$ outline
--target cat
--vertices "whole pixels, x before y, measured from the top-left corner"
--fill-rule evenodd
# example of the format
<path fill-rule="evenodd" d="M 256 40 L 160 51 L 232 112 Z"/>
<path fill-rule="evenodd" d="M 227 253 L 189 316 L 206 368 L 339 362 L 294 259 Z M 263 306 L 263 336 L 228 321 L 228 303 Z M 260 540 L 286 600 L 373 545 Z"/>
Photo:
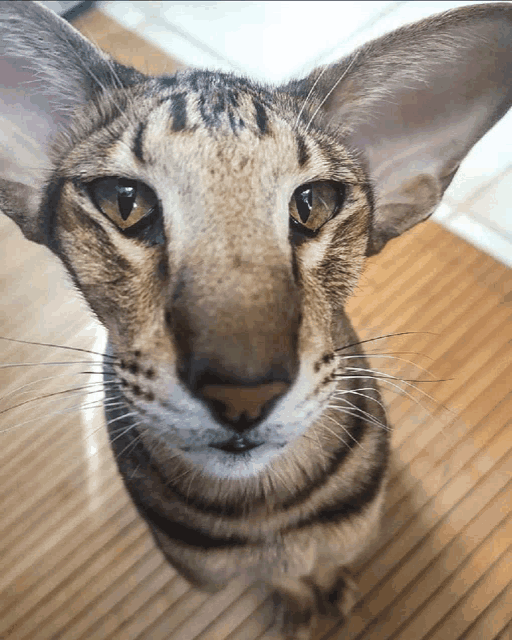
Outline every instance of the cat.
<path fill-rule="evenodd" d="M 104 359 L 105 417 L 116 462 L 130 496 L 165 556 L 194 586 L 215 591 L 241 572 L 259 579 L 276 592 L 277 623 L 286 639 L 309 640 L 317 614 L 348 616 L 357 592 L 349 568 L 378 535 L 389 455 L 389 430 L 379 391 L 343 306 L 357 283 L 367 257 L 379 252 L 388 241 L 432 215 L 468 150 L 507 112 L 512 100 L 512 5 L 499 3 L 463 7 L 405 27 L 365 45 L 346 58 L 281 87 L 267 87 L 231 74 L 194 70 L 153 78 L 116 63 L 44 6 L 31 2 L 0 2 L 2 124 L 0 210 L 14 220 L 28 239 L 48 246 L 57 256 L 110 336 Z"/>

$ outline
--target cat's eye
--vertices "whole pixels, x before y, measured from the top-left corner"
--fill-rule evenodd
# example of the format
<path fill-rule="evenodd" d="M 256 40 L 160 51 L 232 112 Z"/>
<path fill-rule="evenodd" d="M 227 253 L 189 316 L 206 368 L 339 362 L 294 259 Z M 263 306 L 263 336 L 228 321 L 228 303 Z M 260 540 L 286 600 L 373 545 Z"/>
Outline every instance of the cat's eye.
<path fill-rule="evenodd" d="M 302 185 L 295 190 L 289 205 L 292 229 L 311 236 L 316 234 L 323 225 L 337 214 L 343 205 L 345 194 L 345 188 L 343 184 L 325 181 L 320 181 Z"/>
<path fill-rule="evenodd" d="M 123 231 L 134 228 L 151 214 L 155 212 L 158 207 L 158 200 L 155 192 L 142 182 L 125 178 L 109 177 L 97 179 L 88 185 L 88 189 L 95 205 L 113 222 Z"/>

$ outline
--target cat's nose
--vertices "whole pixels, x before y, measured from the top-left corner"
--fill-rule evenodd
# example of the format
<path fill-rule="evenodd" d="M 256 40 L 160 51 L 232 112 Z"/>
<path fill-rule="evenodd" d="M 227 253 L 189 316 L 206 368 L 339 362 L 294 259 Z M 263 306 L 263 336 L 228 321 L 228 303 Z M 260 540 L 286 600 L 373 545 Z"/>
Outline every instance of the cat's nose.
<path fill-rule="evenodd" d="M 275 366 L 263 376 L 250 379 L 228 374 L 217 364 L 206 358 L 193 358 L 188 363 L 189 367 L 181 367 L 180 377 L 193 394 L 204 402 L 213 415 L 222 423 L 227 424 L 240 433 L 249 429 L 266 416 L 279 399 L 287 392 L 291 385 L 291 378 L 282 366 Z"/>
<path fill-rule="evenodd" d="M 216 384 L 207 384 L 198 390 L 200 396 L 204 399 L 215 416 L 228 423 L 236 430 L 240 432 L 250 428 L 257 421 L 262 419 L 268 412 L 279 398 L 285 394 L 290 385 L 286 382 L 278 381 L 248 386 Z"/>

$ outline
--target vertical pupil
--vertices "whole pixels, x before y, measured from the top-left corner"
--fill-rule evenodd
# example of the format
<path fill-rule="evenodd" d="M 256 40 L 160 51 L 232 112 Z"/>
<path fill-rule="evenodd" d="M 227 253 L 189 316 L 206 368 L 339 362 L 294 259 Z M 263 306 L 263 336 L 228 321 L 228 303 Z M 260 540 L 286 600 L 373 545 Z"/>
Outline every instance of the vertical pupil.
<path fill-rule="evenodd" d="M 296 200 L 297 210 L 300 217 L 303 223 L 306 223 L 309 217 L 311 211 L 313 198 L 312 193 L 312 187 L 306 187 L 296 194 Z"/>
<path fill-rule="evenodd" d="M 126 180 L 119 180 L 119 181 L 116 187 L 117 195 L 117 201 L 119 212 L 123 220 L 126 221 L 132 211 L 135 203 L 136 191 L 136 186 L 133 182 Z"/>

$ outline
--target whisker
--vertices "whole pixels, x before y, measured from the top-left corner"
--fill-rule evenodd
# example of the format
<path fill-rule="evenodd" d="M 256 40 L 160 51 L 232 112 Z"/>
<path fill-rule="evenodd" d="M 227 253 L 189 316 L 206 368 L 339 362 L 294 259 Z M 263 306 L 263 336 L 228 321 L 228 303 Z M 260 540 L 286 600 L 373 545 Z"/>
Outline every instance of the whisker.
<path fill-rule="evenodd" d="M 79 56 L 69 40 L 64 36 L 68 42 L 69 46 L 75 55 L 77 62 L 92 79 L 101 90 L 104 95 L 109 97 L 112 102 L 116 107 L 120 114 L 126 121 L 129 126 L 133 124 L 128 117 L 125 112 L 113 97 L 111 89 L 106 87 L 99 79 L 97 75 L 92 70 L 90 65 Z M 109 58 L 103 60 L 107 65 L 112 75 L 111 76 L 115 82 L 112 84 L 118 84 L 118 89 L 122 91 L 128 103 L 131 103 L 131 97 L 115 71 L 112 63 Z"/>
<path fill-rule="evenodd" d="M 322 417 L 324 417 L 330 420 L 343 429 L 343 431 L 359 445 L 362 449 L 366 451 L 366 450 L 361 444 L 350 432 L 342 423 L 338 422 L 328 415 Z M 347 444 L 340 436 L 330 429 L 323 424 L 323 428 L 324 428 L 331 432 L 334 436 L 339 437 L 340 441 Z M 349 415 L 349 412 L 345 412 Z"/>
<path fill-rule="evenodd" d="M 421 352 L 409 351 L 391 351 L 384 353 L 377 352 L 365 350 L 365 354 L 357 354 L 342 356 L 338 356 L 336 357 L 345 358 L 366 356 L 369 357 L 376 357 L 381 355 L 383 356 L 396 357 L 402 355 L 414 355 L 425 358 L 432 361 L 434 358 L 426 354 Z M 413 361 L 409 361 L 413 364 L 415 364 Z"/>
<path fill-rule="evenodd" d="M 137 465 L 134 469 L 130 475 L 130 479 L 133 479 L 138 470 L 139 470 L 140 464 L 137 464 Z M 138 441 L 141 436 L 140 435 L 136 438 L 135 439 L 135 443 L 138 442 Z"/>
<path fill-rule="evenodd" d="M 200 470 L 196 470 L 195 473 L 192 473 L 189 484 L 188 485 L 187 490 L 185 494 L 185 503 L 186 505 L 189 501 L 189 496 L 192 485 L 195 478 L 200 476 L 201 474 Z"/>
<path fill-rule="evenodd" d="M 81 388 L 85 389 L 98 386 L 99 385 L 98 389 L 93 389 L 85 394 L 83 395 L 87 395 L 95 393 L 102 393 L 105 389 L 106 386 L 111 386 L 116 385 L 114 381 L 109 382 L 105 382 L 103 380 L 96 382 L 91 382 Z M 14 396 L 14 392 L 1 398 L 0 397 L 0 401 L 6 400 L 12 396 Z M 23 395 L 29 394 L 33 390 L 31 390 L 18 393 L 18 396 Z M 31 398 L 31 400 L 40 400 L 45 399 L 44 396 L 38 396 L 35 398 Z M 9 407 L 9 409 L 13 409 L 17 407 Z M 37 380 L 34 382 L 41 382 L 41 380 Z M 27 384 L 22 386 L 27 386 L 32 383 Z M 67 373 L 62 375 L 68 375 Z M 54 377 L 60 377 L 59 375 Z M 52 397 L 51 393 L 49 397 Z"/>
<path fill-rule="evenodd" d="M 82 402 L 67 408 L 53 411 L 45 417 L 48 417 L 64 415 L 83 409 L 93 408 L 97 407 L 99 409 L 105 406 L 117 406 L 125 403 L 120 402 L 115 405 L 111 405 L 107 402 L 106 404 L 103 400 L 98 400 L 87 403 Z M 41 420 L 41 416 L 39 415 L 7 428 L 0 430 L 0 434 L 4 434 L 22 427 L 32 422 L 36 422 Z M 102 425 L 92 433 L 103 429 L 103 425 Z"/>
<path fill-rule="evenodd" d="M 363 418 L 359 412 L 348 409 L 344 407 L 340 407 L 339 405 L 328 405 L 328 407 L 337 411 L 345 416 L 350 416 L 351 418 L 355 418 L 359 419 Z M 388 430 L 387 427 L 383 427 L 381 424 L 373 422 L 374 421 L 370 420 L 374 425 L 380 429 L 384 429 Z"/>
<path fill-rule="evenodd" d="M 45 399 L 60 396 L 68 393 L 71 395 L 75 392 L 81 391 L 89 389 L 93 385 L 101 385 L 98 391 L 102 391 L 104 383 L 102 381 L 97 383 L 91 383 L 91 385 L 87 385 L 50 393 L 41 395 L 34 398 L 29 399 L 0 411 L 0 416 L 8 412 L 24 406 L 31 403 Z M 87 391 L 86 395 L 97 391 Z"/>
<path fill-rule="evenodd" d="M 390 378 L 387 378 L 383 376 L 376 376 L 372 375 L 362 376 L 364 375 L 357 376 L 353 376 L 341 375 L 338 377 L 348 380 L 353 380 L 357 379 L 368 380 L 370 379 L 381 380 L 388 383 L 391 386 L 399 390 L 400 392 L 405 394 L 415 401 L 418 401 L 414 397 L 397 384 L 392 383 Z M 416 388 L 413 384 L 409 384 L 409 386 L 413 387 L 416 391 L 424 393 L 430 400 L 435 402 L 433 398 L 421 390 Z M 401 382 L 407 383 L 409 382 L 398 379 Z"/>
<path fill-rule="evenodd" d="M 142 421 L 137 421 L 124 428 L 114 437 L 109 440 L 112 446 L 117 440 L 136 428 L 136 427 L 142 423 Z M 135 443 L 131 441 L 125 446 L 121 452 L 115 453 L 116 459 L 120 458 L 122 454 L 135 444 L 141 437 L 139 433 L 136 439 L 135 437 Z M 122 416 L 123 418 L 130 417 L 135 414 L 129 413 Z"/>
<path fill-rule="evenodd" d="M 319 81 L 322 77 L 329 67 L 326 65 L 318 75 L 314 82 L 305 99 L 298 114 L 294 127 L 294 129 L 297 129 L 300 119 L 305 108 L 317 85 Z M 307 128 L 306 131 L 307 133 Z"/>
<path fill-rule="evenodd" d="M 105 403 L 104 400 L 95 400 L 97 401 L 92 401 L 76 406 L 77 409 L 87 410 L 92 409 L 99 408 L 97 409 L 114 408 L 126 405 L 124 402 L 120 401 L 115 402 L 113 401 Z M 99 428 L 101 429 L 103 426 L 102 424 Z"/>
<path fill-rule="evenodd" d="M 54 376 L 47 376 L 33 380 L 22 385 L 10 391 L 5 395 L 0 397 L 0 402 L 21 392 L 26 393 L 30 393 L 30 391 L 23 392 L 23 390 L 29 387 L 46 381 L 53 380 L 64 377 L 71 377 L 85 372 L 78 372 L 74 373 L 70 372 L 65 372 L 67 373 L 52 375 Z"/>
<path fill-rule="evenodd" d="M 340 434 L 338 434 L 324 424 L 322 422 L 321 426 L 323 430 L 324 429 L 333 435 L 343 444 L 349 448 L 351 448 L 351 445 L 346 441 L 343 438 Z M 333 422 L 339 426 L 339 423 L 331 418 L 330 418 Z M 343 430 L 346 431 L 346 429 Z M 323 416 L 326 417 L 328 416 Z"/>
<path fill-rule="evenodd" d="M 173 476 L 172 480 L 175 484 L 177 482 L 182 478 L 187 476 L 192 472 L 192 468 L 186 468 L 181 474 L 177 476 L 178 477 Z M 180 456 L 176 455 L 170 459 L 179 458 L 179 457 Z"/>
<path fill-rule="evenodd" d="M 395 337 L 399 337 L 409 335 L 432 335 L 436 336 L 440 335 L 434 332 L 424 331 L 408 331 L 404 332 L 401 332 L 386 334 L 372 338 L 358 341 L 335 349 L 334 351 L 337 352 L 357 346 L 384 339 Z"/>
<path fill-rule="evenodd" d="M 320 444 L 318 435 L 316 431 L 314 431 L 315 435 L 314 439 L 310 434 L 306 433 L 302 434 L 302 437 L 312 442 L 319 447 L 320 451 L 322 451 L 321 444 Z"/>
<path fill-rule="evenodd" d="M 142 439 L 142 435 L 138 434 L 118 455 L 116 455 L 116 459 L 125 453 L 128 454 L 133 448 L 134 450 L 137 445 Z M 140 466 L 138 463 L 137 465 L 130 475 L 130 479 L 134 477 Z M 135 423 L 134 427 L 138 426 L 139 423 Z"/>
<path fill-rule="evenodd" d="M 114 361 L 118 361 L 118 358 L 104 353 L 81 348 L 68 346 L 49 343 L 46 343 L 31 341 L 16 339 L 0 336 L 0 340 L 22 344 L 37 346 L 49 347 L 73 351 L 95 355 L 97 355 L 103 358 L 108 358 Z"/>
<path fill-rule="evenodd" d="M 138 420 L 125 427 L 124 425 L 118 429 L 109 430 L 109 435 L 110 445 L 112 445 L 120 438 L 134 429 L 141 424 L 143 424 L 143 420 Z M 142 437 L 143 435 L 139 434 L 119 452 L 114 452 L 115 458 L 118 459 L 126 452 L 135 447 Z M 113 423 L 119 420 L 128 418 L 134 416 L 138 416 L 139 414 L 135 412 L 129 412 L 107 421 L 109 429 Z"/>
<path fill-rule="evenodd" d="M 436 379 L 438 378 L 428 380 L 424 379 L 410 379 L 400 378 L 379 370 L 365 368 L 355 367 L 346 367 L 346 371 L 357 371 L 368 372 L 375 376 L 382 376 L 388 378 L 405 382 L 420 383 L 427 383 L 444 382 L 453 380 L 455 378 L 441 379 Z M 433 375 L 428 371 L 426 372 Z"/>
<path fill-rule="evenodd" d="M 269 470 L 269 474 L 270 478 L 273 475 L 286 490 L 292 493 L 293 491 L 293 485 L 291 488 L 290 485 L 276 469 L 273 465 Z M 274 484 L 275 486 L 275 482 L 274 480 Z"/>
<path fill-rule="evenodd" d="M 103 366 L 103 363 L 99 362 L 88 361 L 75 361 L 39 362 L 30 362 L 16 363 L 0 364 L 0 369 L 19 368 L 35 366 L 49 366 L 56 365 L 54 366 L 71 365 L 79 365 L 88 364 L 92 365 Z M 95 373 L 102 373 L 101 371 Z"/>
<path fill-rule="evenodd" d="M 333 397 L 340 397 L 344 395 L 352 394 L 360 396 L 366 399 L 374 401 L 377 404 L 385 411 L 386 408 L 383 402 L 367 394 L 359 393 L 362 391 L 375 391 L 374 387 L 363 387 L 356 390 L 343 390 L 337 391 L 333 393 Z"/>
<path fill-rule="evenodd" d="M 132 97 L 130 93 L 126 88 L 119 77 L 116 70 L 112 60 L 108 57 L 106 61 L 112 76 L 112 77 L 117 83 L 118 87 L 124 94 L 128 102 L 133 106 L 133 102 Z"/>
<path fill-rule="evenodd" d="M 364 376 L 341 376 L 347 379 L 361 379 L 366 380 L 371 379 L 380 380 L 387 383 L 390 386 L 398 390 L 399 393 L 408 397 L 417 404 L 421 404 L 419 400 L 399 385 L 393 383 L 389 377 L 380 376 Z M 397 379 L 400 382 L 402 382 L 408 386 L 412 387 L 416 391 L 425 397 L 431 402 L 436 405 L 441 406 L 447 411 L 456 417 L 456 413 L 450 409 L 445 405 L 441 405 L 430 395 L 423 390 L 416 387 L 407 380 Z M 433 418 L 432 413 L 425 407 L 429 415 Z"/>
<path fill-rule="evenodd" d="M 318 113 L 333 92 L 343 79 L 345 78 L 359 58 L 361 49 L 359 50 L 353 55 L 352 59 L 345 70 L 340 76 L 323 98 L 307 124 L 305 132 L 307 132 L 311 124 Z"/>
<path fill-rule="evenodd" d="M 85 371 L 76 372 L 76 374 L 69 374 L 72 375 L 85 375 L 83 374 L 90 375 L 103 375 L 105 371 L 93 371 L 83 370 Z M 107 372 L 110 374 L 115 373 L 115 371 L 112 367 L 111 365 L 107 365 L 112 368 Z"/>
<path fill-rule="evenodd" d="M 138 416 L 140 417 L 138 413 L 135 411 L 131 411 L 116 417 L 108 420 L 107 424 L 109 427 L 114 423 L 120 420 L 122 420 L 126 418 L 134 416 Z M 130 425 L 128 428 L 123 431 L 123 433 L 125 433 L 132 429 L 134 425 Z M 117 439 L 117 438 L 121 436 L 117 436 L 113 441 Z"/>
<path fill-rule="evenodd" d="M 387 359 L 391 359 L 406 363 L 411 365 L 424 372 L 432 375 L 430 371 L 424 367 L 408 359 L 393 355 L 389 354 L 358 354 L 356 355 L 337 355 L 336 357 L 341 360 L 360 359 L 378 358 Z"/>
<path fill-rule="evenodd" d="M 322 450 L 322 446 L 320 440 L 319 435 L 316 429 L 314 429 L 312 430 L 315 436 L 317 444 L 319 449 Z"/>
<path fill-rule="evenodd" d="M 387 431 L 390 431 L 389 427 L 385 424 L 380 421 L 371 414 L 365 411 L 353 403 L 343 398 L 339 398 L 340 401 L 344 402 L 350 406 L 356 413 L 351 415 L 359 417 L 363 416 L 371 423 Z M 327 405 L 331 408 L 340 410 L 344 413 L 348 414 L 346 410 L 342 407 L 335 405 Z"/>
<path fill-rule="evenodd" d="M 86 374 L 89 375 L 102 375 L 102 372 L 91 372 L 84 371 L 72 373 L 68 372 L 67 373 L 44 377 L 33 380 L 11 391 L 0 398 L 0 402 L 12 397 L 16 394 L 20 395 L 24 395 L 31 392 L 33 390 L 23 391 L 22 390 L 30 386 L 50 380 L 52 380 L 63 377 L 72 377 Z M 92 381 L 83 387 L 80 388 L 85 388 L 98 385 L 101 385 L 100 391 L 102 390 L 107 386 L 115 386 L 118 382 L 114 380 L 108 381 L 101 380 L 97 381 Z M 43 399 L 45 396 L 39 396 L 34 399 Z"/>
<path fill-rule="evenodd" d="M 360 415 L 366 413 L 357 407 L 354 409 L 348 409 L 344 407 L 337 405 L 327 405 L 332 409 L 336 410 L 341 414 L 353 417 L 360 419 L 363 418 L 374 424 L 376 426 L 385 430 L 389 430 L 387 426 L 384 425 L 378 421 L 370 417 Z"/>

